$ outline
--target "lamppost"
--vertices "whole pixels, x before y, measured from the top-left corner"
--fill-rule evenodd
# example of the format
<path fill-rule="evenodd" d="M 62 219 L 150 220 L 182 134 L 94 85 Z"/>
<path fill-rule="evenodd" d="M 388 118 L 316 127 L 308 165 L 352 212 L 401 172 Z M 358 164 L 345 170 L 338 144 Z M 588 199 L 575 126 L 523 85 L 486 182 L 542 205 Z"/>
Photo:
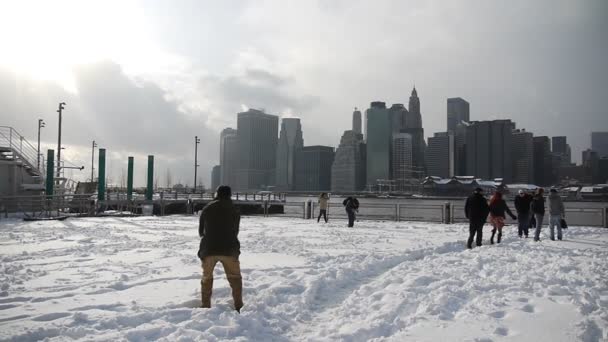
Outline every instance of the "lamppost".
<path fill-rule="evenodd" d="M 38 119 L 38 132 L 37 151 L 37 168 L 39 171 L 40 173 L 40 136 L 41 128 L 45 127 L 45 123 L 42 119 Z"/>
<path fill-rule="evenodd" d="M 58 179 L 60 177 L 61 163 L 61 138 L 62 118 L 62 112 L 66 104 L 65 102 L 61 102 L 57 111 L 59 114 L 58 136 L 57 161 L 57 175 Z"/>
<path fill-rule="evenodd" d="M 198 165 L 197 161 L 197 157 L 198 153 L 197 152 L 198 145 L 200 142 L 200 138 L 199 140 L 198 136 L 195 136 L 195 154 L 194 173 L 194 192 L 196 192 L 197 184 L 197 169 L 199 165 Z"/>
<path fill-rule="evenodd" d="M 94 140 L 92 142 L 92 151 L 91 168 L 91 182 L 94 182 L 94 161 L 95 147 L 97 147 L 98 146 Z"/>

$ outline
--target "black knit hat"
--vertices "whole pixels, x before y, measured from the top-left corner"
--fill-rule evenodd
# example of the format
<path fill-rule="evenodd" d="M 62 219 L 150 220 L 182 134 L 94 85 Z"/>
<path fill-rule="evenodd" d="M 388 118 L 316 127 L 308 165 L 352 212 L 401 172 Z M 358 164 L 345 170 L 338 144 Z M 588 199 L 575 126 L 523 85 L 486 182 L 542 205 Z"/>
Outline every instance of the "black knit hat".
<path fill-rule="evenodd" d="M 231 189 L 229 186 L 225 185 L 220 185 L 216 190 L 216 198 L 221 199 L 230 199 L 231 197 Z"/>
<path fill-rule="evenodd" d="M 483 189 L 479 187 L 478 187 L 476 188 L 475 188 L 474 192 L 480 193 L 483 192 Z"/>

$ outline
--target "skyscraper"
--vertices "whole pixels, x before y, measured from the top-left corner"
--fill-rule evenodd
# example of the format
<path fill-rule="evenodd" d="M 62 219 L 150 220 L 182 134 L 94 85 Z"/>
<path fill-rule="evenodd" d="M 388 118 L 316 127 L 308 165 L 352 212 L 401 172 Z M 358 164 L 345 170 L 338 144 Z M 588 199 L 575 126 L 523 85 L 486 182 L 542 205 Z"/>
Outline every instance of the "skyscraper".
<path fill-rule="evenodd" d="M 428 145 L 426 151 L 426 157 L 427 175 L 445 178 L 452 178 L 455 174 L 455 167 L 454 163 L 455 159 L 455 137 L 447 132 L 443 132 L 439 133 L 435 133 L 433 137 L 428 138 Z"/>
<path fill-rule="evenodd" d="M 336 150 L 334 160 L 332 165 L 331 186 L 331 191 L 336 192 L 345 192 L 360 191 L 365 188 L 366 180 L 366 145 L 363 140 L 363 135 L 352 130 L 347 130 L 342 135 L 339 146 Z"/>
<path fill-rule="evenodd" d="M 550 144 L 550 139 L 546 136 L 540 136 L 538 137 L 533 137 L 534 151 L 534 184 L 538 186 L 547 186 L 551 185 L 553 181 L 552 176 L 552 164 Z"/>
<path fill-rule="evenodd" d="M 295 156 L 297 151 L 302 148 L 304 144 L 302 134 L 301 124 L 299 118 L 283 118 L 281 124 L 281 129 L 278 143 L 277 152 L 276 181 L 276 190 L 287 191 L 294 190 L 295 180 L 294 181 L 295 171 Z"/>
<path fill-rule="evenodd" d="M 455 157 L 454 159 L 455 175 L 459 175 L 463 176 L 467 175 L 466 156 L 466 136 L 467 126 L 469 126 L 469 122 L 461 122 L 456 125 L 454 133 Z"/>
<path fill-rule="evenodd" d="M 405 128 L 405 122 L 409 114 L 408 111 L 403 104 L 397 103 L 392 105 L 389 109 L 392 124 L 392 128 L 393 133 L 400 133 L 401 129 Z"/>
<path fill-rule="evenodd" d="M 469 107 L 469 103 L 460 97 L 454 98 L 447 98 L 447 131 L 451 133 L 455 132 L 457 124 L 463 122 L 470 122 Z"/>
<path fill-rule="evenodd" d="M 597 152 L 599 158 L 608 156 L 608 132 L 591 132 L 591 149 Z"/>
<path fill-rule="evenodd" d="M 570 166 L 571 162 L 571 149 L 567 141 L 567 136 L 556 136 L 552 138 L 552 154 L 555 156 L 557 168 Z"/>
<path fill-rule="evenodd" d="M 237 131 L 231 128 L 226 128 L 221 132 L 220 139 L 220 167 L 221 165 L 220 183 L 224 185 L 228 185 L 232 187 L 236 187 L 236 174 L 238 166 L 239 156 L 238 152 Z"/>
<path fill-rule="evenodd" d="M 387 180 L 391 179 L 391 160 L 392 124 L 391 115 L 384 102 L 375 101 L 371 103 L 370 108 L 366 111 L 367 123 L 367 172 L 367 186 L 371 189 L 375 188 L 378 180 Z"/>
<path fill-rule="evenodd" d="M 409 111 L 404 113 L 405 117 L 402 123 L 403 125 L 400 131 L 402 133 L 408 133 L 412 135 L 412 163 L 414 171 L 412 177 L 421 178 L 425 175 L 425 154 L 426 144 L 424 136 L 424 131 L 422 125 L 422 121 L 420 109 L 420 101 L 418 97 L 417 91 L 414 86 L 409 101 Z"/>
<path fill-rule="evenodd" d="M 220 184 L 221 172 L 221 167 L 220 165 L 216 165 L 212 168 L 211 181 L 211 188 L 214 192 Z"/>
<path fill-rule="evenodd" d="M 512 131 L 512 140 L 511 149 L 513 168 L 512 182 L 520 184 L 534 184 L 534 152 L 533 133 L 517 129 Z"/>
<path fill-rule="evenodd" d="M 236 187 L 238 191 L 255 191 L 268 188 L 274 186 L 275 182 L 275 176 L 278 135 L 278 117 L 276 116 L 267 114 L 259 110 L 250 109 L 246 112 L 237 113 L 237 133 L 239 156 L 239 165 L 236 178 Z"/>
<path fill-rule="evenodd" d="M 355 109 L 353 113 L 352 122 L 352 129 L 355 133 L 360 134 L 362 134 L 362 122 L 361 113 L 355 106 Z"/>
<path fill-rule="evenodd" d="M 474 121 L 467 127 L 466 140 L 467 174 L 484 179 L 489 179 L 502 178 L 505 182 L 510 183 L 512 179 L 512 170 L 511 153 L 512 133 L 513 123 L 509 120 L 495 120 L 491 121 Z"/>
<path fill-rule="evenodd" d="M 331 170 L 334 157 L 334 151 L 333 147 L 323 146 L 306 146 L 296 151 L 295 176 L 295 190 L 300 191 L 330 191 L 331 187 Z"/>
<path fill-rule="evenodd" d="M 412 138 L 411 134 L 403 133 L 393 134 L 392 163 L 392 171 L 394 183 L 398 190 L 405 191 L 405 186 L 410 183 L 412 176 Z"/>

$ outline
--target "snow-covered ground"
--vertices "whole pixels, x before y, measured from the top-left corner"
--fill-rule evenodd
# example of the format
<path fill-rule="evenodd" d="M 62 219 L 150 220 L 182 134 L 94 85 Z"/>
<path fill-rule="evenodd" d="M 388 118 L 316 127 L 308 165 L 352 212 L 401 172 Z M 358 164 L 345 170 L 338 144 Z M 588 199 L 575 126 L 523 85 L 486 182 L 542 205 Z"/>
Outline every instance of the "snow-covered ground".
<path fill-rule="evenodd" d="M 240 237 L 242 248 L 241 264 L 244 280 L 244 307 L 240 315 L 233 311 L 229 288 L 222 269 L 218 264 L 211 309 L 200 309 L 200 263 L 196 256 L 198 246 L 197 218 L 191 216 L 69 219 L 62 222 L 44 222 L 0 221 L 0 340 L 47 340 L 212 341 L 435 341 L 440 340 L 463 341 L 602 341 L 608 339 L 608 229 L 573 227 L 566 232 L 564 242 L 549 241 L 546 228 L 541 243 L 517 238 L 514 227 L 507 227 L 503 244 L 488 245 L 489 227 L 485 229 L 484 247 L 468 250 L 464 248 L 468 226 L 424 223 L 360 221 L 353 229 L 347 229 L 345 220 L 319 224 L 311 220 L 280 218 L 243 217 Z"/>

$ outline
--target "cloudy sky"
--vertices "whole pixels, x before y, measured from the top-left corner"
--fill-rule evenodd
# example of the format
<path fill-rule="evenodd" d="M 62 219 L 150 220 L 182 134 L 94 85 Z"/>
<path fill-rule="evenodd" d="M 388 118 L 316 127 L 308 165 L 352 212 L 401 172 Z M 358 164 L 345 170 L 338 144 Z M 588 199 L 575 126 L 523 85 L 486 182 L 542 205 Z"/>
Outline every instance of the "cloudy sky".
<path fill-rule="evenodd" d="M 72 163 L 88 167 L 84 172 L 74 172 L 74 177 L 86 178 L 89 174 L 91 140 L 108 150 L 110 181 L 119 182 L 129 154 L 136 157 L 136 185 L 144 185 L 146 155 L 154 153 L 159 184 L 164 186 L 168 169 L 173 182 L 193 183 L 194 135 L 201 137 L 199 152 L 201 180 L 209 186 L 211 167 L 218 163 L 220 129 L 236 125 L 236 113 L 246 108 L 263 108 L 273 115 L 302 117 L 305 144 L 338 145 L 342 131 L 349 129 L 353 107 L 367 108 L 372 100 L 406 104 L 414 83 L 420 96 L 424 130 L 427 136 L 446 129 L 446 97 L 462 97 L 470 102 L 472 120 L 508 118 L 537 135 L 567 135 L 576 161 L 580 161 L 580 152 L 590 146 L 590 131 L 608 131 L 608 2 L 604 0 L 492 1 L 260 1 L 0 1 L 0 125 L 12 126 L 35 143 L 38 117 L 48 122 L 41 135 L 44 147 L 57 148 L 57 102 L 66 102 L 62 140 L 67 148 L 63 153 Z"/>

